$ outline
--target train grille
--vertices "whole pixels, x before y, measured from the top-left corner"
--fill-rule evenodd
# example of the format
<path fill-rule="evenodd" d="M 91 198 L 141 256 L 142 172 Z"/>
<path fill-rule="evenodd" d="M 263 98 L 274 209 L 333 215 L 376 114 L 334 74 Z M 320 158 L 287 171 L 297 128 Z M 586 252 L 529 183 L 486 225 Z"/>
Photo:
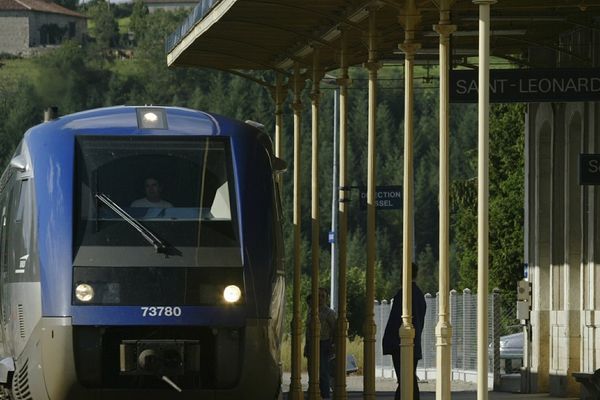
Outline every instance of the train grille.
<path fill-rule="evenodd" d="M 33 398 L 30 391 L 28 375 L 28 359 L 26 359 L 22 366 L 18 370 L 16 377 L 13 384 L 13 389 L 16 400 L 32 400 Z"/>
<path fill-rule="evenodd" d="M 26 336 L 25 328 L 24 313 L 24 308 L 23 304 L 18 304 L 18 313 L 19 329 L 20 337 L 24 339 Z"/>

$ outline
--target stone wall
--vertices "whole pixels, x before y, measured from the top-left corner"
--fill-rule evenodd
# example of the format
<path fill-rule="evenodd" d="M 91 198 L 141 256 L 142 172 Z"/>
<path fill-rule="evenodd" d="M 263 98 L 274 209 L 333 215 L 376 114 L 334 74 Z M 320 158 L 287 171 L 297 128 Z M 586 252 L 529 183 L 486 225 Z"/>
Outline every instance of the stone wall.
<path fill-rule="evenodd" d="M 29 48 L 29 21 L 25 12 L 3 12 L 0 16 L 0 53 L 7 53 L 17 55 L 24 55 L 28 54 Z"/>
<path fill-rule="evenodd" d="M 30 47 L 61 44 L 58 42 L 54 42 L 47 37 L 47 34 L 45 38 L 42 32 L 44 26 L 49 26 L 54 25 L 65 31 L 64 40 L 75 38 L 76 39 L 81 40 L 86 31 L 86 20 L 81 18 L 76 18 L 66 15 L 43 13 L 36 12 L 31 14 L 31 17 L 29 27 L 29 43 Z"/>
<path fill-rule="evenodd" d="M 600 147 L 600 102 L 579 102 L 573 103 L 529 104 L 529 138 L 528 163 L 530 172 L 527 177 L 530 209 L 529 228 L 529 265 L 533 287 L 533 305 L 531 323 L 532 334 L 531 355 L 527 365 L 530 369 L 530 391 L 548 391 L 555 396 L 577 396 L 580 386 L 571 375 L 576 372 L 592 372 L 600 368 L 598 355 L 600 339 L 600 293 L 597 289 L 600 284 L 600 234 L 598 212 L 600 208 L 600 186 L 579 185 L 579 153 L 599 154 Z"/>

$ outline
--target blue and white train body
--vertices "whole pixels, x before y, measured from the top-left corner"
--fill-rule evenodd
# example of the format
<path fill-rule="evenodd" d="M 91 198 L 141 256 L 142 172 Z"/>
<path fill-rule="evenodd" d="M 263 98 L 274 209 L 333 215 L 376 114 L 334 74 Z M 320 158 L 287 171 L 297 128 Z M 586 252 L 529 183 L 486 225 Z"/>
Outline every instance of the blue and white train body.
<path fill-rule="evenodd" d="M 273 155 L 270 138 L 255 125 L 197 111 L 165 107 L 113 107 L 72 114 L 32 127 L 24 136 L 0 182 L 0 271 L 1 327 L 0 382 L 4 395 L 17 400 L 104 399 L 267 399 L 279 396 L 281 375 L 279 352 L 284 295 L 281 212 L 275 175 L 284 163 Z M 160 182 L 162 195 L 169 207 L 132 207 L 132 201 L 144 196 L 144 181 L 150 178 Z"/>

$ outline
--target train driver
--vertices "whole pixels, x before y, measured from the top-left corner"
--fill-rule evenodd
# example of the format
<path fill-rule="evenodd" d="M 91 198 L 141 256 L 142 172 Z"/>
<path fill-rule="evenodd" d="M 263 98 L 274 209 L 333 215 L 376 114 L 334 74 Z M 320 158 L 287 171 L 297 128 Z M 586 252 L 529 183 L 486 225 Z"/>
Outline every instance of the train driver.
<path fill-rule="evenodd" d="M 163 199 L 162 198 L 162 186 L 157 178 L 151 177 L 147 177 L 144 182 L 145 197 L 135 200 L 131 203 L 130 207 L 149 208 L 159 208 L 161 209 L 174 207 L 171 203 Z"/>

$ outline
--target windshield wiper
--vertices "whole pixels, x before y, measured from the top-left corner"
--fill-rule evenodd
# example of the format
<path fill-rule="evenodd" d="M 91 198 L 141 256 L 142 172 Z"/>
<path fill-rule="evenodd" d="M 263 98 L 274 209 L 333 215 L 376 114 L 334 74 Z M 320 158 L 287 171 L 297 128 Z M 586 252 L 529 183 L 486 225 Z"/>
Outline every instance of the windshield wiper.
<path fill-rule="evenodd" d="M 144 239 L 154 246 L 156 252 L 171 255 L 178 253 L 171 245 L 169 245 L 158 237 L 151 231 L 134 218 L 105 194 L 96 192 L 95 197 L 107 206 L 140 233 Z"/>

